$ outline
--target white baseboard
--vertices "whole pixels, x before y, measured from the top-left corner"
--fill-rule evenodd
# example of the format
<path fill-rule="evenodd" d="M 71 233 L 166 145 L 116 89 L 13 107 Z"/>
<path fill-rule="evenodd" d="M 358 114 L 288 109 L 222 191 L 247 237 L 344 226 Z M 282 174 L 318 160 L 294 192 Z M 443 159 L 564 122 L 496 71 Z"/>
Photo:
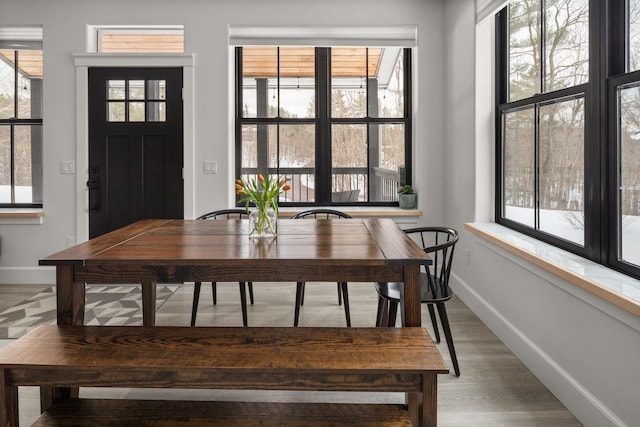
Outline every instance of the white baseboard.
<path fill-rule="evenodd" d="M 491 305 L 467 283 L 461 280 L 459 276 L 452 274 L 452 287 L 455 293 L 498 337 L 567 408 L 584 426 L 613 427 L 630 427 L 621 420 L 592 393 L 582 385 L 578 379 L 572 376 L 548 354 L 535 344 L 521 331 Z"/>
<path fill-rule="evenodd" d="M 0 285 L 11 284 L 55 284 L 56 278 L 55 267 L 0 267 Z"/>

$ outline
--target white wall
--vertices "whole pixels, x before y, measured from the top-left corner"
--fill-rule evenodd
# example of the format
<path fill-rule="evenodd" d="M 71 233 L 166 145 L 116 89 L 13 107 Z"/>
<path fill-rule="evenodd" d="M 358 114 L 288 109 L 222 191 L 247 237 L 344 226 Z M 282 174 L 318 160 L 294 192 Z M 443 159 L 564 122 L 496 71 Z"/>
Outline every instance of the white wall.
<path fill-rule="evenodd" d="M 415 154 L 416 172 L 414 181 L 428 218 L 436 223 L 443 219 L 444 210 L 439 203 L 426 207 L 426 200 L 442 201 L 443 188 L 426 183 L 438 182 L 442 174 L 443 138 L 442 84 L 444 66 L 439 58 L 443 58 L 443 8 L 441 0 L 325 0 L 321 1 L 287 0 L 180 0 L 109 0 L 3 0 L 0 9 L 0 25 L 42 25 L 44 29 L 44 203 L 45 217 L 42 225 L 0 224 L 2 247 L 0 259 L 0 283 L 54 283 L 53 270 L 36 266 L 39 259 L 65 248 L 69 238 L 77 240 L 76 224 L 82 225 L 82 212 L 76 212 L 76 197 L 85 197 L 76 184 L 85 178 L 60 174 L 59 161 L 76 159 L 76 134 L 75 72 L 72 54 L 86 51 L 86 25 L 124 25 L 181 24 L 185 29 L 185 52 L 194 54 L 195 176 L 193 188 L 185 188 L 185 192 L 195 196 L 195 215 L 211 210 L 228 206 L 233 195 L 231 182 L 233 154 L 231 105 L 229 50 L 227 31 L 228 25 L 387 25 L 412 24 L 418 27 L 419 46 L 414 57 L 415 75 Z M 204 159 L 218 161 L 218 175 L 206 175 L 201 172 Z"/>
<path fill-rule="evenodd" d="M 493 151 L 492 92 L 493 52 L 492 18 L 475 28 L 474 0 L 446 0 L 445 5 L 446 61 L 445 86 L 445 216 L 448 224 L 460 230 L 462 237 L 457 249 L 453 284 L 455 292 L 570 410 L 586 426 L 640 426 L 640 409 L 637 396 L 640 374 L 637 362 L 640 351 L 640 319 L 509 253 L 465 231 L 464 222 L 490 220 L 493 216 Z M 465 367 L 461 364 L 461 373 L 465 376 Z"/>

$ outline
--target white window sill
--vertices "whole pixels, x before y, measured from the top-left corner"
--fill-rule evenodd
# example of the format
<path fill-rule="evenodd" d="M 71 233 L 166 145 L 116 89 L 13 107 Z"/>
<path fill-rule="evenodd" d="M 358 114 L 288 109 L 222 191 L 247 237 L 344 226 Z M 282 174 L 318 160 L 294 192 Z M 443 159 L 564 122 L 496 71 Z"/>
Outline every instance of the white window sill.
<path fill-rule="evenodd" d="M 591 261 L 495 223 L 466 223 L 465 228 L 476 235 L 546 270 L 592 294 L 601 298 L 636 316 L 640 317 L 640 281 Z"/>
<path fill-rule="evenodd" d="M 12 224 L 23 225 L 42 224 L 44 219 L 44 210 L 41 208 L 0 208 L 0 224 Z"/>

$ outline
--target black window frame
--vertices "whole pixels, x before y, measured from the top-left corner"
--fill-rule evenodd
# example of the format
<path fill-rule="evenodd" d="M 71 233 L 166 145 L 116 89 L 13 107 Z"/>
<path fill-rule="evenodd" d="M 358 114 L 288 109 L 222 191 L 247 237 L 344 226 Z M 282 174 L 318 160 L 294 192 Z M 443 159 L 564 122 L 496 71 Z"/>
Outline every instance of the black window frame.
<path fill-rule="evenodd" d="M 640 71 L 626 72 L 627 38 L 626 18 L 628 1 L 589 0 L 589 82 L 574 87 L 547 93 L 537 94 L 532 97 L 508 103 L 508 6 L 496 14 L 495 21 L 496 80 L 495 85 L 496 106 L 495 113 L 496 157 L 495 172 L 495 222 L 633 277 L 640 278 L 640 267 L 621 261 L 620 244 L 621 226 L 618 211 L 619 190 L 618 186 L 617 107 L 616 91 L 618 87 L 634 82 L 640 82 Z M 585 98 L 584 181 L 584 247 L 502 217 L 503 200 L 502 175 L 503 146 L 502 123 L 502 113 L 529 105 L 533 105 L 568 96 L 574 96 L 582 92 Z"/>
<path fill-rule="evenodd" d="M 367 102 L 367 113 L 365 117 L 351 118 L 331 118 L 331 47 L 315 47 L 315 88 L 316 110 L 315 117 L 307 118 L 294 118 L 280 117 L 279 96 L 278 97 L 278 117 L 243 117 L 243 72 L 242 47 L 238 45 L 235 49 L 235 172 L 236 179 L 243 176 L 242 159 L 242 126 L 249 124 L 268 124 L 277 126 L 291 124 L 311 124 L 315 126 L 315 177 L 316 185 L 315 200 L 311 202 L 279 202 L 279 206 L 399 206 L 398 201 L 335 202 L 331 200 L 332 159 L 331 154 L 331 128 L 333 124 L 364 124 L 367 128 L 367 136 L 372 125 L 385 124 L 400 124 L 404 125 L 405 157 L 404 171 L 401 175 L 402 184 L 412 184 L 412 103 L 411 99 L 412 87 L 411 66 L 412 48 L 403 48 L 404 116 L 400 118 L 390 118 L 372 117 L 369 113 L 369 102 Z M 277 168 L 269 168 L 266 172 L 280 175 Z M 364 79 L 368 95 L 368 79 Z M 370 180 L 367 180 L 369 186 L 368 194 L 371 187 Z M 278 47 L 288 47 L 284 45 Z"/>
<path fill-rule="evenodd" d="M 43 208 L 43 201 L 32 203 L 15 203 L 16 193 L 15 158 L 16 156 L 15 147 L 15 128 L 19 126 L 39 126 L 42 130 L 43 121 L 42 117 L 38 118 L 21 118 L 17 117 L 19 109 L 19 84 L 20 68 L 19 49 L 10 48 L 5 50 L 14 50 L 14 60 L 13 64 L 14 80 L 14 92 L 13 101 L 14 117 L 4 119 L 0 118 L 0 126 L 9 126 L 10 160 L 10 203 L 0 202 L 0 208 Z M 39 154 L 40 162 L 36 161 L 34 165 L 32 152 L 32 163 L 31 167 L 40 167 L 40 181 L 38 184 L 32 183 L 32 185 L 43 185 L 42 168 L 42 153 Z M 41 196 L 43 198 L 43 188 L 40 188 Z"/>

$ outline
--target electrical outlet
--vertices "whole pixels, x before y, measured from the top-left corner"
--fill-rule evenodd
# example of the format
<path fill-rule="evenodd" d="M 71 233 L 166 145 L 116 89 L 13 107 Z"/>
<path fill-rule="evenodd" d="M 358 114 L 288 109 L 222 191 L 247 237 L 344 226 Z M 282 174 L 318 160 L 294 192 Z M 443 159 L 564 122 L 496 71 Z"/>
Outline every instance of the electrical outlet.
<path fill-rule="evenodd" d="M 60 173 L 63 174 L 73 174 L 75 173 L 75 169 L 74 162 L 72 161 L 61 161 L 60 164 Z"/>
<path fill-rule="evenodd" d="M 466 265 L 470 266 L 471 264 L 471 253 L 470 249 L 466 248 L 463 249 L 464 254 L 465 262 L 466 260 Z"/>
<path fill-rule="evenodd" d="M 208 174 L 217 174 L 217 161 L 204 161 L 203 164 L 203 173 Z"/>

